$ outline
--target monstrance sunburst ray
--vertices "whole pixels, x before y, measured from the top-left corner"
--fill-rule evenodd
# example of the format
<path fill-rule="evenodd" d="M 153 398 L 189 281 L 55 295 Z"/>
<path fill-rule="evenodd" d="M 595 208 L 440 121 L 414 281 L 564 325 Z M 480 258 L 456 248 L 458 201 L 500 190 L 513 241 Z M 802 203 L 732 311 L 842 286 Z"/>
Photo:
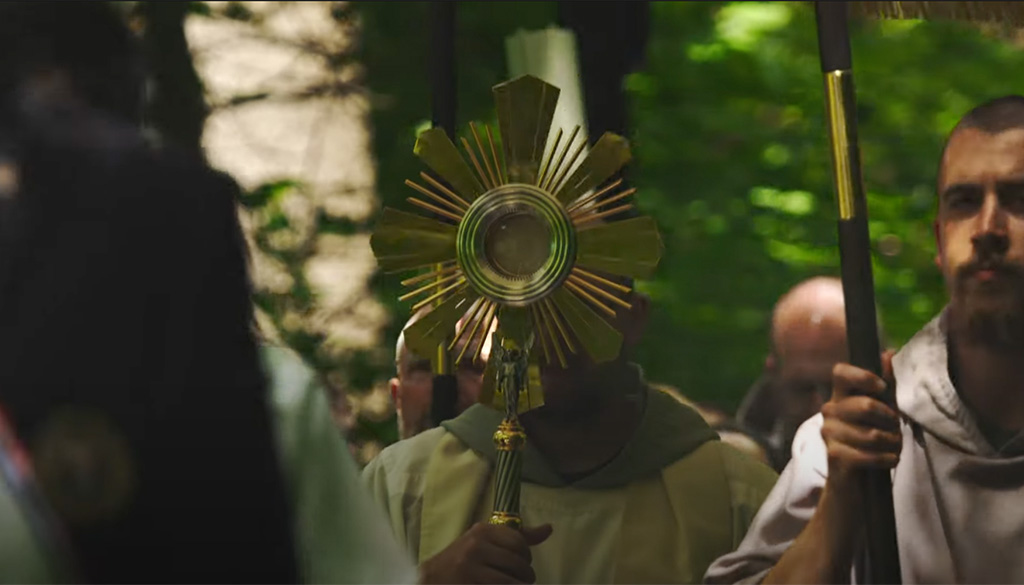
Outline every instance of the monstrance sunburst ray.
<path fill-rule="evenodd" d="M 421 183 L 410 180 L 404 182 L 419 195 L 407 200 L 433 217 L 386 209 L 370 243 L 382 269 L 390 273 L 425 268 L 427 272 L 401 281 L 409 290 L 399 300 L 413 302 L 413 311 L 434 304 L 433 310 L 405 330 L 405 340 L 412 351 L 429 356 L 447 339 L 449 352 L 462 345 L 454 361 L 477 360 L 495 321 L 500 334 L 507 334 L 513 321 L 532 331 L 539 350 L 530 355 L 532 365 L 545 361 L 566 366 L 568 356 L 583 351 L 596 363 L 616 358 L 623 338 L 610 322 L 620 310 L 629 310 L 629 287 L 612 279 L 651 277 L 663 249 L 654 220 L 646 217 L 615 221 L 613 217 L 634 207 L 627 201 L 637 189 L 621 189 L 622 179 L 612 179 L 630 159 L 629 146 L 622 137 L 606 132 L 583 157 L 588 142 L 578 126 L 567 132 L 560 128 L 546 150 L 559 89 L 533 76 L 524 76 L 494 87 L 501 141 L 499 149 L 490 125 L 469 124 L 469 135 L 457 138 L 464 155 L 442 129 L 430 129 L 419 136 L 414 151 L 438 177 L 420 172 Z M 521 409 L 537 406 L 540 400 L 532 388 Z M 491 368 L 483 401 L 494 400 Z"/>

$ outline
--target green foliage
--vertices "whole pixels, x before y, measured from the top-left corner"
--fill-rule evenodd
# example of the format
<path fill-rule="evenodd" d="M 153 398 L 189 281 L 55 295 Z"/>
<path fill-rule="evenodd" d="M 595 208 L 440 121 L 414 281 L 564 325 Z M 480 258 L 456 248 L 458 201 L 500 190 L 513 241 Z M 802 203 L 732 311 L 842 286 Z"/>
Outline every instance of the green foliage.
<path fill-rule="evenodd" d="M 309 333 L 295 317 L 311 314 L 316 300 L 310 284 L 305 274 L 304 267 L 312 254 L 314 242 L 311 238 L 297 234 L 284 208 L 285 197 L 303 187 L 294 180 L 282 180 L 261 185 L 253 190 L 241 193 L 240 204 L 249 212 L 255 228 L 252 235 L 257 249 L 286 269 L 291 286 L 285 291 L 257 290 L 254 302 L 266 314 L 285 343 L 298 352 L 322 373 L 329 371 L 335 364 L 329 364 L 318 350 L 324 340 L 324 335 Z M 290 237 L 291 243 L 284 245 L 280 244 L 281 236 Z"/>
<path fill-rule="evenodd" d="M 313 226 L 301 229 L 293 224 L 285 209 L 285 200 L 303 189 L 302 183 L 291 180 L 282 180 L 261 185 L 241 195 L 240 202 L 253 226 L 252 235 L 256 248 L 285 270 L 290 285 L 285 289 L 257 289 L 253 300 L 267 317 L 283 343 L 302 355 L 334 390 L 343 389 L 350 392 L 362 392 L 372 387 L 376 381 L 390 373 L 366 351 L 351 351 L 340 357 L 325 350 L 326 335 L 307 326 L 317 307 L 318 299 L 304 269 L 316 250 L 316 238 L 325 234 L 348 235 L 367 230 L 367 225 L 349 219 L 332 217 L 320 210 L 313 219 Z M 351 440 L 358 444 L 368 441 L 387 444 L 397 440 L 397 429 L 392 421 L 375 421 L 359 416 L 349 434 Z"/>
<path fill-rule="evenodd" d="M 690 397 L 733 407 L 757 375 L 768 349 L 768 323 L 773 302 L 795 282 L 817 274 L 839 275 L 834 203 L 814 17 L 811 3 L 670 3 L 652 3 L 652 33 L 646 70 L 628 78 L 636 166 L 633 172 L 641 208 L 658 219 L 668 249 L 655 281 L 646 287 L 654 298 L 653 319 L 638 357 L 652 379 L 678 385 Z M 933 263 L 935 251 L 931 227 L 935 173 L 942 143 L 957 119 L 973 105 L 1005 93 L 1024 93 L 1024 82 L 1011 73 L 1024 67 L 1024 54 L 963 24 L 913 21 L 854 22 L 852 33 L 860 138 L 874 255 L 876 293 L 885 328 L 894 346 L 904 342 L 942 307 L 946 299 L 941 278 Z"/>

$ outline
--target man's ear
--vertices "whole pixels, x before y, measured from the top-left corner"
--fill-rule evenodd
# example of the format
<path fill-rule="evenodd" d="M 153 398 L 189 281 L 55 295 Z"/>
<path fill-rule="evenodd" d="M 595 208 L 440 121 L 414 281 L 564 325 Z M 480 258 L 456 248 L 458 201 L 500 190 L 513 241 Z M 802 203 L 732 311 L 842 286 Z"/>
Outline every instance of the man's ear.
<path fill-rule="evenodd" d="M 393 377 L 388 382 L 390 394 L 396 410 L 400 409 L 401 405 L 400 404 L 401 398 L 399 390 L 400 388 L 400 383 L 397 377 Z"/>
<path fill-rule="evenodd" d="M 625 347 L 636 347 L 642 339 L 645 332 L 649 317 L 650 305 L 650 299 L 647 295 L 638 292 L 634 292 L 631 301 L 631 308 L 623 330 L 623 343 Z"/>
<path fill-rule="evenodd" d="M 939 221 L 937 217 L 933 222 L 933 229 L 936 245 L 936 254 L 934 260 L 935 265 L 941 270 L 942 266 L 942 240 Z"/>

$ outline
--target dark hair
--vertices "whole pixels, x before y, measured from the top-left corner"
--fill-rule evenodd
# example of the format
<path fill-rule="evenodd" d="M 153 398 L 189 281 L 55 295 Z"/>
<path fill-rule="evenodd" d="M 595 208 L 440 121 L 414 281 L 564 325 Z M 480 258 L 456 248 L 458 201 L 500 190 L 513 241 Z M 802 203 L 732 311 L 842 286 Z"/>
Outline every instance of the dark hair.
<path fill-rule="evenodd" d="M 964 115 L 949 134 L 941 152 L 939 162 L 938 182 L 941 181 L 942 165 L 952 138 L 959 132 L 966 129 L 976 129 L 989 134 L 994 134 L 1013 129 L 1024 128 L 1024 96 L 1011 94 L 989 100 L 973 108 Z"/>
<path fill-rule="evenodd" d="M 1024 96 L 1016 95 L 1008 95 L 993 99 L 975 107 L 962 117 L 952 132 L 968 128 L 974 128 L 989 133 L 995 133 L 1018 128 L 1024 128 Z"/>
<path fill-rule="evenodd" d="M 0 95 L 6 95 L 29 76 L 50 70 L 66 72 L 79 95 L 91 106 L 136 122 L 141 119 L 143 103 L 144 71 L 142 55 L 135 38 L 120 15 L 110 2 L 58 2 L 47 0 L 0 2 Z"/>

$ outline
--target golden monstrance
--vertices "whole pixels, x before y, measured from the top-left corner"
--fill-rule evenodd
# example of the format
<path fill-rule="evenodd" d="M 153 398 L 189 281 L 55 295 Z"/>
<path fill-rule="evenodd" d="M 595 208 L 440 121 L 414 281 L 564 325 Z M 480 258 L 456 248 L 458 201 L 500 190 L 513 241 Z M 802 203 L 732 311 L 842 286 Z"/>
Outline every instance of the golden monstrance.
<path fill-rule="evenodd" d="M 584 352 L 597 364 L 618 357 L 623 337 L 607 320 L 627 308 L 629 288 L 614 278 L 650 278 L 661 256 L 662 246 L 654 219 L 645 216 L 615 221 L 615 216 L 634 207 L 626 200 L 636 189 L 621 189 L 622 179 L 612 180 L 630 159 L 630 148 L 623 137 L 606 132 L 581 159 L 587 143 L 578 126 L 566 135 L 559 129 L 549 151 L 545 151 L 560 89 L 533 76 L 523 76 L 493 87 L 500 135 L 470 122 L 468 135 L 460 138 L 463 155 L 442 128 L 430 129 L 419 136 L 413 152 L 437 175 L 419 173 L 423 182 L 405 181 L 417 194 L 407 200 L 426 214 L 385 208 L 370 243 L 381 269 L 388 273 L 420 270 L 401 284 L 412 289 L 399 300 L 416 299 L 412 311 L 430 307 L 430 312 L 404 330 L 407 346 L 418 355 L 433 356 L 441 349 L 449 353 L 462 341 L 455 363 L 478 359 L 488 333 L 496 323 L 480 401 L 506 412 L 493 438 L 498 452 L 493 523 L 520 528 L 519 501 L 521 460 L 526 435 L 517 415 L 542 404 L 538 369 L 541 362 L 566 364 L 566 355 Z"/>

